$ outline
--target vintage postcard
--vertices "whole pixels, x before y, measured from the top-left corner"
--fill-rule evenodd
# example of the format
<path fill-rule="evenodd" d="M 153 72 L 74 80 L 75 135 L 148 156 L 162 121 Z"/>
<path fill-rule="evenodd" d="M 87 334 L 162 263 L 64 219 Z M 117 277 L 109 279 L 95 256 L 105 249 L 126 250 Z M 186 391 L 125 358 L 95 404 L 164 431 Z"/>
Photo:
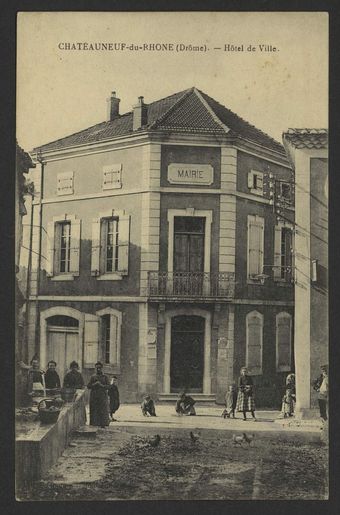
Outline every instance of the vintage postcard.
<path fill-rule="evenodd" d="M 328 500 L 328 14 L 315 12 L 19 12 L 17 20 L 16 371 L 16 496 L 19 501 L 208 500 Z"/>

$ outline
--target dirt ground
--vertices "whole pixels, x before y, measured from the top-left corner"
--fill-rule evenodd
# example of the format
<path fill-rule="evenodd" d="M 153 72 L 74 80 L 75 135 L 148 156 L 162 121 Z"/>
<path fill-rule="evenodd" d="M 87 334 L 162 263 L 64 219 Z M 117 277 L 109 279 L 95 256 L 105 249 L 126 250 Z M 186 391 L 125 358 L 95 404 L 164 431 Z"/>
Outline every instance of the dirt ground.
<path fill-rule="evenodd" d="M 252 445 L 235 446 L 231 436 L 214 433 L 202 434 L 196 443 L 191 442 L 189 430 L 173 430 L 161 434 L 160 445 L 154 448 L 148 444 L 151 433 L 131 434 L 122 430 L 100 430 L 95 441 L 74 440 L 46 479 L 35 484 L 32 490 L 19 493 L 20 500 L 98 500 L 102 501 L 117 500 L 215 500 L 270 499 L 299 500 L 327 498 L 327 447 L 319 443 L 298 443 L 291 439 L 275 436 L 266 437 L 256 436 Z"/>

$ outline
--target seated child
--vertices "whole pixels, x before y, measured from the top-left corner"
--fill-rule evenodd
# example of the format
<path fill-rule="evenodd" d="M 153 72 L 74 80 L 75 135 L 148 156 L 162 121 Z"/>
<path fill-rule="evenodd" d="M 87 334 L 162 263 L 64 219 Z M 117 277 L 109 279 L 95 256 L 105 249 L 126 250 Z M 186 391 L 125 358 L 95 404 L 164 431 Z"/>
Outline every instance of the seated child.
<path fill-rule="evenodd" d="M 187 415 L 192 416 L 196 415 L 196 411 L 195 410 L 194 405 L 196 401 L 191 397 L 187 395 L 184 391 L 179 397 L 176 403 L 176 412 L 180 415 Z"/>
<path fill-rule="evenodd" d="M 143 416 L 156 416 L 155 407 L 153 399 L 149 396 L 151 395 L 145 395 L 141 404 L 141 408 Z"/>
<path fill-rule="evenodd" d="M 235 417 L 235 411 L 237 403 L 237 389 L 235 384 L 233 384 L 229 386 L 225 396 L 225 405 L 226 407 L 222 413 L 222 417 L 225 418 L 230 418 L 230 414 L 234 419 Z"/>

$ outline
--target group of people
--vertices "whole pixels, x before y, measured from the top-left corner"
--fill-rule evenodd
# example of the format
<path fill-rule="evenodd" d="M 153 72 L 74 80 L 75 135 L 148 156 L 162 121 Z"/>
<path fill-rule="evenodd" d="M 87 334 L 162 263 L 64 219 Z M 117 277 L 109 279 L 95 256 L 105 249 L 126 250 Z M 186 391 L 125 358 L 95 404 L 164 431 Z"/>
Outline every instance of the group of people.
<path fill-rule="evenodd" d="M 104 427 L 108 426 L 111 421 L 115 421 L 114 415 L 119 408 L 120 404 L 117 376 L 113 376 L 111 380 L 103 371 L 103 364 L 98 361 L 95 365 L 95 373 L 91 377 L 87 387 L 90 391 L 90 425 Z M 235 383 L 229 386 L 225 396 L 225 408 L 222 413 L 223 418 L 235 418 L 235 411 L 243 413 L 243 420 L 247 421 L 247 413 L 251 414 L 252 420 L 256 422 L 254 386 L 253 381 L 246 367 L 241 367 L 240 374 L 237 387 Z M 31 367 L 21 363 L 22 368 L 28 368 L 28 389 L 32 396 L 40 396 L 60 389 L 61 385 L 60 378 L 57 372 L 57 363 L 53 360 L 48 361 L 46 373 L 41 369 L 38 357 L 34 356 L 31 362 Z M 327 418 L 328 390 L 328 366 L 324 364 L 321 368 L 321 375 L 312 383 L 313 387 L 318 393 L 320 416 L 325 422 Z M 291 373 L 286 377 L 284 394 L 282 400 L 281 417 L 284 418 L 293 416 L 296 399 L 295 374 Z M 77 362 L 72 360 L 69 372 L 65 375 L 62 388 L 83 389 L 85 384 Z M 175 411 L 179 415 L 195 416 L 196 412 L 194 406 L 196 401 L 184 391 L 179 394 L 175 407 Z M 141 409 L 143 416 L 156 416 L 155 401 L 146 393 L 141 404 Z"/>

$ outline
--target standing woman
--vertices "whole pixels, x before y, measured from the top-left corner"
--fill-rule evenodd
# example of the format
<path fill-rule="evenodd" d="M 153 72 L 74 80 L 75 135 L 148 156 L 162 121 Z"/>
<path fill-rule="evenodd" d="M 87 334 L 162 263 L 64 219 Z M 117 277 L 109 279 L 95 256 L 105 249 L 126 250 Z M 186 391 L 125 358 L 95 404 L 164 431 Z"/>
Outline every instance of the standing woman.
<path fill-rule="evenodd" d="M 255 412 L 255 406 L 254 393 L 253 380 L 248 374 L 247 367 L 242 367 L 240 371 L 240 376 L 238 382 L 238 394 L 236 410 L 243 413 L 243 420 L 246 421 L 247 419 L 245 414 L 250 411 L 254 421 L 256 421 Z"/>
<path fill-rule="evenodd" d="M 96 373 L 92 375 L 87 386 L 91 391 L 90 394 L 90 425 L 99 426 L 103 428 L 109 425 L 108 390 L 110 386 L 109 379 L 103 372 L 103 366 L 101 362 L 95 363 Z"/>

